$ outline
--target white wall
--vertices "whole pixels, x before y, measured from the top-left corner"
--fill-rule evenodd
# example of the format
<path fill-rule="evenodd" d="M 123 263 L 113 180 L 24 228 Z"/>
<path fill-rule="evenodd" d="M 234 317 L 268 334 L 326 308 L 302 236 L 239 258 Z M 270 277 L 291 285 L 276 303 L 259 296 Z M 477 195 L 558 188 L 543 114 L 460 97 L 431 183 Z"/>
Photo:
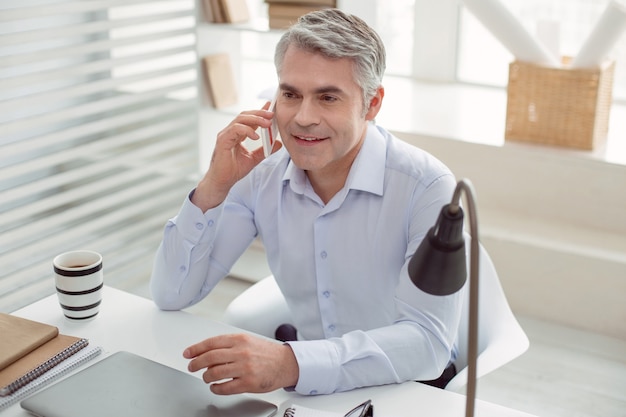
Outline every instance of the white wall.
<path fill-rule="evenodd" d="M 402 138 L 434 154 L 450 167 L 458 177 L 468 177 L 476 187 L 482 241 L 494 260 L 510 303 L 514 312 L 626 339 L 626 184 L 626 166 L 587 158 L 575 152 L 536 145 L 507 143 L 503 146 L 492 146 L 404 133 L 396 133 Z"/>

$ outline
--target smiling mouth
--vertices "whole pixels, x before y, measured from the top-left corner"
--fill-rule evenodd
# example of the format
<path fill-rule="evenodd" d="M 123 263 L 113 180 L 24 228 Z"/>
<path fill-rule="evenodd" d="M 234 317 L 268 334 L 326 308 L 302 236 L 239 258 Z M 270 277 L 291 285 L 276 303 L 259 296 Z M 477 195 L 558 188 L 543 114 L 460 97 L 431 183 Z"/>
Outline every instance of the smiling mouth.
<path fill-rule="evenodd" d="M 326 137 L 321 137 L 303 136 L 293 135 L 295 139 L 308 142 L 315 142 L 327 139 Z"/>

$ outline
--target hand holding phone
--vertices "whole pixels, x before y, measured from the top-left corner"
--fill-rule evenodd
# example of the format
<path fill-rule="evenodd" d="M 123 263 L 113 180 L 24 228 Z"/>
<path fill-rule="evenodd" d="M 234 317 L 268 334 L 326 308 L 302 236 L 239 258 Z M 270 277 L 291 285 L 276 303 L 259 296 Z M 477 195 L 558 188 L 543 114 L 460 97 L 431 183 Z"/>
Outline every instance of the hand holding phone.
<path fill-rule="evenodd" d="M 265 157 L 268 157 L 272 152 L 273 146 L 275 141 L 279 135 L 275 115 L 272 119 L 272 123 L 270 127 L 261 129 L 261 136 L 263 149 Z M 276 94 L 273 99 L 268 110 L 274 112 L 275 108 L 277 96 L 279 94 Z"/>

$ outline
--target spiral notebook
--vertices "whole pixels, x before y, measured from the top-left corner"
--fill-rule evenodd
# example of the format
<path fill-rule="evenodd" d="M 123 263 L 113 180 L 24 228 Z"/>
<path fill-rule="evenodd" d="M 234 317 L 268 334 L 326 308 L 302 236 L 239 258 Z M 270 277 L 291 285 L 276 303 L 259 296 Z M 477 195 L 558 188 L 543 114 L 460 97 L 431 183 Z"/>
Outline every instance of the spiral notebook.
<path fill-rule="evenodd" d="M 15 391 L 11 394 L 6 396 L 0 397 L 0 411 L 22 400 L 32 394 L 61 378 L 80 366 L 99 355 L 102 351 L 101 347 L 97 346 L 87 346 L 40 376 Z"/>
<path fill-rule="evenodd" d="M 0 373 L 0 397 L 9 395 L 36 379 L 88 345 L 88 340 L 72 336 L 59 334 L 54 338 L 4 368 Z"/>

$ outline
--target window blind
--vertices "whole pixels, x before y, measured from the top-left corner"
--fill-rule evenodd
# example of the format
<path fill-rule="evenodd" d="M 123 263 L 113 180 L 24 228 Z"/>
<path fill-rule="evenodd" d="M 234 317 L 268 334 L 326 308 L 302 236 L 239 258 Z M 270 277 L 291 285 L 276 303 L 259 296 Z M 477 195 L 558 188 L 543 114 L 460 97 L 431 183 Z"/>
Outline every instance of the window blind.
<path fill-rule="evenodd" d="M 9 312 L 53 292 L 52 260 L 55 255 L 71 249 L 90 249 L 103 253 L 105 283 L 120 288 L 147 282 L 165 221 L 176 213 L 184 196 L 193 185 L 197 166 L 197 61 L 195 47 L 195 0 L 114 0 L 98 1 L 22 0 L 0 3 L 0 311 Z"/>

